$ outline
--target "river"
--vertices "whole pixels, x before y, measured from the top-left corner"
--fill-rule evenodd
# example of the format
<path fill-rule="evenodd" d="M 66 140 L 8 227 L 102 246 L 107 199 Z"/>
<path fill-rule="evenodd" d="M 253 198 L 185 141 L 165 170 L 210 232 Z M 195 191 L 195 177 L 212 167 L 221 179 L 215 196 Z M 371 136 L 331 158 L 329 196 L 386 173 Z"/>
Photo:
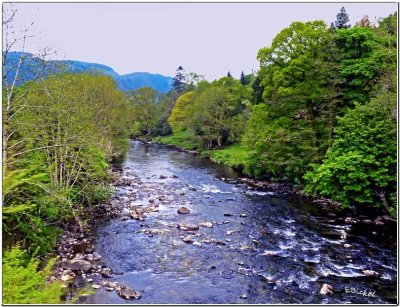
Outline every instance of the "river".
<path fill-rule="evenodd" d="M 124 300 L 113 291 L 97 289 L 95 294 L 81 298 L 79 303 L 116 304 L 131 303 L 146 304 L 205 304 L 240 303 L 244 304 L 343 303 L 397 303 L 396 235 L 394 231 L 381 233 L 371 226 L 356 226 L 337 222 L 316 204 L 291 195 L 278 195 L 265 191 L 256 191 L 248 188 L 243 184 L 230 184 L 217 178 L 234 178 L 239 175 L 231 169 L 193 155 L 173 150 L 165 146 L 132 141 L 130 150 L 123 166 L 123 177 L 133 179 L 135 183 L 129 186 L 118 186 L 113 199 L 122 205 L 151 206 L 158 207 L 158 212 L 147 213 L 144 221 L 115 218 L 98 227 L 96 233 L 96 249 L 102 256 L 102 262 L 114 271 L 111 279 L 142 293 L 140 300 Z M 177 228 L 178 223 L 200 224 L 205 222 L 213 222 L 213 228 L 201 227 L 190 234 Z M 333 287 L 333 295 L 322 295 L 318 292 L 325 282 Z M 190 214 L 178 214 L 177 209 L 183 206 L 190 210 Z M 364 270 L 375 270 L 380 276 L 365 276 Z M 196 243 L 184 243 L 182 237 L 189 237 Z M 351 292 L 351 288 L 364 291 L 364 295 Z M 153 233 L 145 229 L 162 231 Z"/>

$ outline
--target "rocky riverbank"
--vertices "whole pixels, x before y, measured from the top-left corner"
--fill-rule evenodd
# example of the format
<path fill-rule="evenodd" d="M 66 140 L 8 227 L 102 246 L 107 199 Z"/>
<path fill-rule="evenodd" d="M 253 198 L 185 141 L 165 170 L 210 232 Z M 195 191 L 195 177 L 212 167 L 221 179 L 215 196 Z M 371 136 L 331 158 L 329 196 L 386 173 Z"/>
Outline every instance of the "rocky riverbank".
<path fill-rule="evenodd" d="M 56 248 L 58 259 L 53 271 L 50 281 L 62 281 L 62 287 L 66 288 L 65 297 L 61 298 L 66 302 L 76 300 L 78 296 L 90 295 L 92 289 L 104 288 L 108 291 L 115 291 L 121 297 L 125 299 L 139 299 L 142 294 L 114 281 L 112 277 L 113 273 L 101 260 L 103 256 L 95 250 L 96 239 L 95 236 L 95 231 L 98 226 L 112 218 L 119 217 L 121 213 L 118 206 L 113 196 L 111 199 L 103 203 L 98 204 L 85 210 L 85 216 L 81 217 L 84 225 L 82 228 L 77 222 L 70 223 L 68 229 L 65 230 Z M 113 174 L 113 187 L 123 184 L 124 179 L 120 177 L 120 173 L 116 171 Z"/>

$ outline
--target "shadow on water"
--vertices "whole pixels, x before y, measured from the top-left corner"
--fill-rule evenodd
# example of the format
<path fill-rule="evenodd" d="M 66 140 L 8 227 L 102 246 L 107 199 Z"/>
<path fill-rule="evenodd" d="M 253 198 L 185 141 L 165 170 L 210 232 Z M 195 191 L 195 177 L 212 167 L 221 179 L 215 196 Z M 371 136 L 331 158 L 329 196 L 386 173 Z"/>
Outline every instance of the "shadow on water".
<path fill-rule="evenodd" d="M 319 207 L 298 197 L 249 190 L 242 184 L 233 185 L 215 179 L 219 177 L 235 178 L 239 174 L 231 169 L 192 155 L 172 150 L 163 146 L 133 142 L 123 167 L 123 176 L 136 178 L 141 181 L 140 185 L 131 187 L 118 187 L 114 197 L 120 201 L 122 206 L 131 203 L 146 206 L 152 198 L 159 203 L 159 211 L 148 214 L 144 221 L 113 219 L 97 229 L 97 249 L 103 256 L 102 261 L 115 272 L 111 279 L 142 292 L 142 299 L 135 301 L 125 301 L 114 292 L 98 289 L 94 295 L 81 298 L 79 302 L 104 304 L 129 303 L 153 304 L 170 303 L 180 304 L 203 303 L 367 303 L 396 303 L 397 277 L 395 235 L 385 241 L 373 239 L 373 231 L 348 225 L 332 223 Z M 199 224 L 204 222 L 214 223 L 212 228 L 201 227 L 190 236 L 197 244 L 185 244 L 180 238 L 186 233 L 176 228 L 177 223 Z M 333 286 L 334 294 L 327 296 L 320 295 L 319 290 L 323 282 Z M 345 292 L 352 287 L 375 294 L 368 297 Z M 379 273 L 379 277 L 365 277 L 362 270 L 372 270 Z M 186 215 L 177 215 L 177 209 L 182 206 L 189 208 L 191 212 Z M 144 233 L 144 229 L 160 229 L 165 233 L 151 235 Z"/>

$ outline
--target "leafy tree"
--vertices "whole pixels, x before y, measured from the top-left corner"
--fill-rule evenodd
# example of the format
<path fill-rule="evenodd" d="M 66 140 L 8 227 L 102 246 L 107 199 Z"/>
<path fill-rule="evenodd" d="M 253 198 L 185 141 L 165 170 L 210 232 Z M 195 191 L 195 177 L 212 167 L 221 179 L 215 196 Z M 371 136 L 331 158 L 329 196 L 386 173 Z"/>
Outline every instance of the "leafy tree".
<path fill-rule="evenodd" d="M 190 124 L 194 129 L 196 134 L 202 139 L 206 149 L 211 149 L 215 144 L 220 147 L 227 143 L 238 139 L 243 130 L 245 120 L 247 116 L 243 114 L 250 102 L 252 91 L 250 87 L 244 86 L 239 81 L 229 77 L 225 77 L 208 84 L 204 83 L 199 85 L 194 96 L 190 116 Z"/>
<path fill-rule="evenodd" d="M 172 85 L 172 90 L 173 90 L 180 94 L 181 93 L 185 90 L 185 85 L 186 87 L 185 80 L 185 74 L 184 70 L 182 66 L 179 66 L 173 79 Z"/>
<path fill-rule="evenodd" d="M 341 90 L 343 93 L 343 97 L 340 107 L 352 108 L 355 104 L 359 103 L 363 104 L 369 101 L 372 97 L 374 87 L 377 83 L 388 71 L 392 71 L 396 64 L 396 52 L 395 45 L 390 44 L 393 40 L 389 37 L 389 39 L 376 34 L 374 29 L 367 27 L 356 27 L 349 29 L 340 29 L 335 32 L 335 41 L 340 51 L 341 57 L 339 64 L 340 74 L 344 81 Z"/>
<path fill-rule="evenodd" d="M 156 91 L 149 87 L 144 87 L 128 93 L 128 97 L 133 107 L 134 130 L 134 134 L 149 135 L 156 126 L 160 116 L 159 95 Z"/>
<path fill-rule="evenodd" d="M 337 97 L 333 80 L 335 76 L 335 67 L 332 60 L 335 52 L 333 37 L 323 21 L 314 21 L 305 23 L 295 22 L 278 34 L 274 39 L 271 47 L 260 49 L 258 56 L 261 66 L 259 76 L 264 87 L 263 100 L 268 104 L 268 117 L 269 123 L 265 128 L 265 135 L 256 146 L 256 154 L 261 159 L 268 159 L 265 165 L 264 172 L 299 178 L 307 168 L 307 163 L 320 161 L 329 144 L 336 110 L 335 103 Z M 308 151 L 305 155 L 303 151 Z"/>
<path fill-rule="evenodd" d="M 185 121 L 188 119 L 189 106 L 193 99 L 194 92 L 187 92 L 179 97 L 176 102 L 174 107 L 168 119 L 168 122 L 174 132 L 177 132 L 183 129 Z"/>
<path fill-rule="evenodd" d="M 337 136 L 331 148 L 329 149 L 322 165 L 315 165 L 313 170 L 304 175 L 307 181 L 306 192 L 332 198 L 348 206 L 352 204 L 363 205 L 368 204 L 377 207 L 382 207 L 389 212 L 395 212 L 396 203 L 390 203 L 391 196 L 396 192 L 396 120 L 393 115 L 393 111 L 396 107 L 396 93 L 387 93 L 381 95 L 365 105 L 358 105 L 355 109 L 348 112 L 339 122 L 336 132 Z"/>

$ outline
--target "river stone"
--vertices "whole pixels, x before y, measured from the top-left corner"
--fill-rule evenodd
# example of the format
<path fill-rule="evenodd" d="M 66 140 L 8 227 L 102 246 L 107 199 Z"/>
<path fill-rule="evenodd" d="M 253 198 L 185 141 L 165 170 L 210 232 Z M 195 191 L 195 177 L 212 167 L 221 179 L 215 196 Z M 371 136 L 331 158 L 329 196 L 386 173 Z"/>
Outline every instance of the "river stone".
<path fill-rule="evenodd" d="M 324 283 L 321 288 L 319 292 L 320 294 L 324 295 L 333 294 L 333 287 L 331 285 Z"/>
<path fill-rule="evenodd" d="M 374 276 L 375 277 L 379 276 L 379 273 L 375 271 L 371 270 L 363 270 L 362 272 L 365 276 L 370 277 Z"/>
<path fill-rule="evenodd" d="M 234 214 L 227 212 L 226 213 L 225 211 L 224 216 L 231 216 Z"/>
<path fill-rule="evenodd" d="M 200 243 L 200 242 L 197 241 L 193 242 L 192 246 L 193 245 L 200 247 L 203 245 Z"/>
<path fill-rule="evenodd" d="M 93 254 L 93 260 L 95 261 L 99 261 L 102 257 L 99 253 L 95 252 L 93 252 L 92 256 Z"/>
<path fill-rule="evenodd" d="M 73 271 L 80 271 L 87 272 L 93 268 L 91 267 L 93 267 L 91 263 L 87 261 L 79 259 L 73 259 L 69 261 L 67 265 Z"/>
<path fill-rule="evenodd" d="M 101 288 L 101 285 L 95 284 L 94 283 L 91 287 L 95 289 L 97 289 Z"/>
<path fill-rule="evenodd" d="M 238 216 L 243 217 L 247 217 L 247 214 L 243 213 L 242 213 Z"/>
<path fill-rule="evenodd" d="M 194 241 L 191 237 L 187 236 L 185 237 L 183 237 L 181 238 L 183 242 L 188 243 L 193 243 Z"/>
<path fill-rule="evenodd" d="M 355 224 L 357 223 L 357 219 L 356 221 L 355 219 L 350 217 L 346 217 L 345 219 L 345 223 L 348 224 Z"/>
<path fill-rule="evenodd" d="M 141 293 L 137 291 L 135 291 L 125 286 L 119 286 L 116 290 L 117 294 L 124 299 L 140 299 L 141 297 Z"/>
<path fill-rule="evenodd" d="M 200 229 L 199 228 L 199 226 L 195 224 L 178 224 L 177 227 L 178 229 L 187 231 L 187 230 L 191 231 Z"/>
<path fill-rule="evenodd" d="M 203 222 L 205 223 L 201 223 L 200 226 L 208 228 L 212 228 L 213 227 L 213 223 L 209 222 Z"/>
<path fill-rule="evenodd" d="M 189 214 L 190 212 L 190 210 L 189 209 L 185 207 L 182 207 L 177 210 L 178 214 Z"/>

